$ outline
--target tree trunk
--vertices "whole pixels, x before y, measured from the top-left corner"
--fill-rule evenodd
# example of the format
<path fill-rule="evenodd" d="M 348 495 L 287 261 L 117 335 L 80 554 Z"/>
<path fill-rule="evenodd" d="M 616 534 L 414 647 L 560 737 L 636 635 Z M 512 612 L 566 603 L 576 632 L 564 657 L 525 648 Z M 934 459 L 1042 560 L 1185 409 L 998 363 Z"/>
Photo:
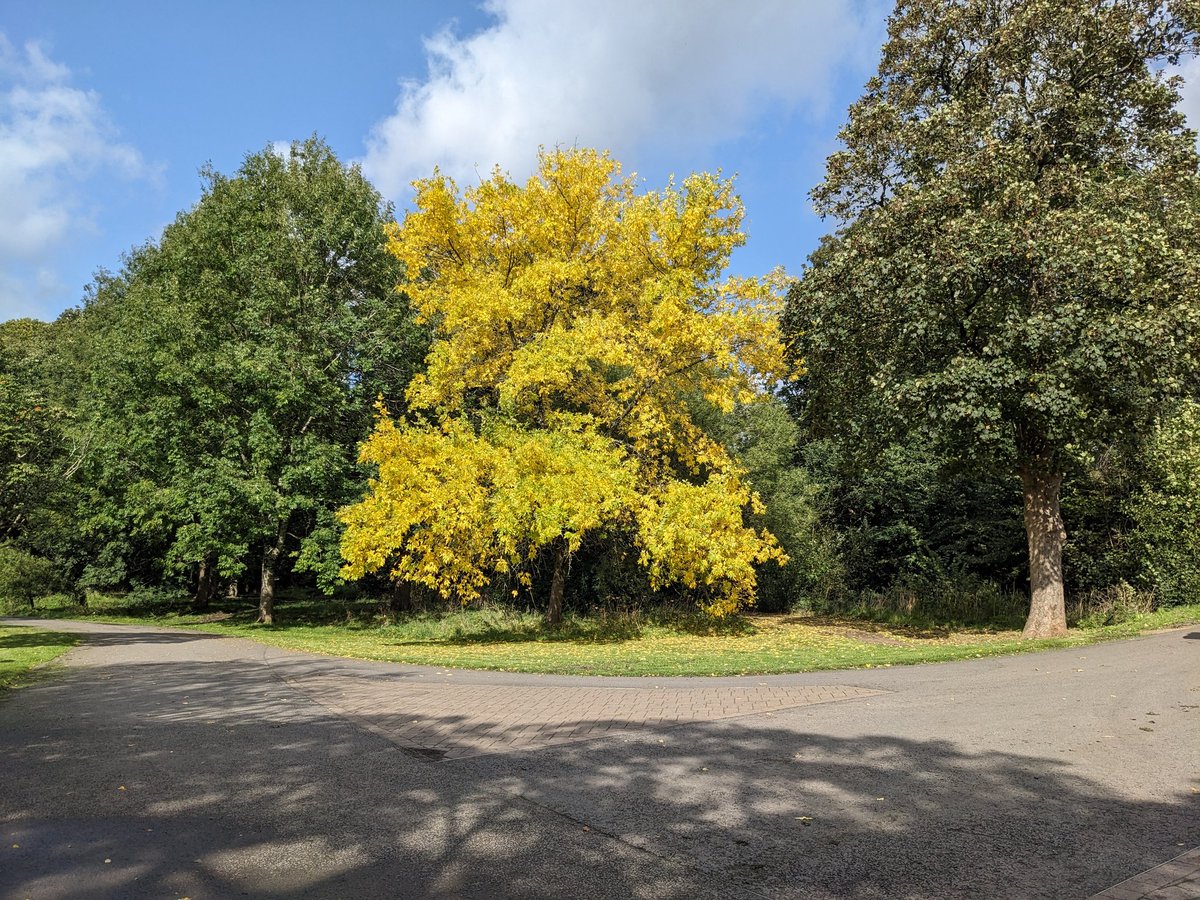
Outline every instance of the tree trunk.
<path fill-rule="evenodd" d="M 547 623 L 551 625 L 561 624 L 563 600 L 565 588 L 567 553 L 565 540 L 561 539 L 555 540 L 554 551 L 554 566 L 551 584 L 548 609 L 546 616 Z"/>
<path fill-rule="evenodd" d="M 395 614 L 411 612 L 413 608 L 412 591 L 412 582 L 405 580 L 394 582 L 389 604 L 390 611 Z"/>
<path fill-rule="evenodd" d="M 214 581 L 213 568 L 207 557 L 200 561 L 197 578 L 197 585 L 194 600 L 194 608 L 199 611 L 208 610 L 214 591 Z"/>
<path fill-rule="evenodd" d="M 1024 505 L 1024 515 L 1029 548 L 1031 598 L 1029 615 L 1023 631 L 1023 638 L 1041 638 L 1061 636 L 1067 634 L 1063 577 L 1063 548 L 1066 538 L 1060 507 L 1060 492 L 1063 476 L 1035 466 L 1024 466 L 1021 470 Z"/>
<path fill-rule="evenodd" d="M 264 548 L 261 570 L 261 579 L 258 624 L 272 625 L 273 621 L 276 580 L 278 560 L 282 555 L 286 538 L 286 521 L 280 523 L 275 543 Z"/>

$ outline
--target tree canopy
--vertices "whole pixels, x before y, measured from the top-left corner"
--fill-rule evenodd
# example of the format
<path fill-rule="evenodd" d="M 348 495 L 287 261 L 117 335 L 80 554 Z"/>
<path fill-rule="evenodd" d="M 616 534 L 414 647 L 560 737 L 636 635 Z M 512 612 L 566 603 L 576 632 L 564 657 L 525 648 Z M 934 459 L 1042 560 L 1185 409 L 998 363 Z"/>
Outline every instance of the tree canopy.
<path fill-rule="evenodd" d="M 435 336 L 423 371 L 408 388 L 409 415 L 397 418 L 386 408 L 361 457 L 379 469 L 366 499 L 342 512 L 349 577 L 379 570 L 467 600 L 498 573 L 528 587 L 540 558 L 551 567 L 549 617 L 559 617 L 566 566 L 585 534 L 602 530 L 632 531 L 653 587 L 677 584 L 699 591 L 708 610 L 722 615 L 754 600 L 755 563 L 784 557 L 770 533 L 747 526 L 744 516 L 759 505 L 730 454 L 695 423 L 690 402 L 707 402 L 729 411 L 738 402 L 756 402 L 784 370 L 775 314 L 779 297 L 769 281 L 721 277 L 731 251 L 742 242 L 742 208 L 727 180 L 696 174 L 659 192 L 640 193 L 610 157 L 587 149 L 543 152 L 537 174 L 521 186 L 500 172 L 463 194 L 441 174 L 418 183 L 415 208 L 391 234 L 389 248 L 405 269 L 404 289 Z"/>
<path fill-rule="evenodd" d="M 826 180 L 813 192 L 818 210 L 840 224 L 818 251 L 790 299 L 787 330 L 807 364 L 809 413 L 816 424 L 856 437 L 916 429 L 959 458 L 978 454 L 1009 463 L 1023 480 L 1033 596 L 1026 634 L 1041 636 L 1065 631 L 1059 490 L 1069 457 L 1113 435 L 1144 427 L 1157 401 L 1180 392 L 1196 366 L 1200 318 L 1200 189 L 1195 139 L 1178 108 L 1180 82 L 1162 69 L 1199 47 L 1194 4 L 1148 0 L 901 0 L 891 18 L 879 68 L 840 134 L 843 148 L 829 158 Z"/>
<path fill-rule="evenodd" d="M 121 276 L 104 282 L 84 311 L 94 348 L 90 371 L 99 449 L 93 456 L 92 485 L 111 484 L 112 532 L 154 532 L 167 542 L 164 563 L 168 568 L 197 569 L 201 595 L 215 575 L 238 576 L 253 557 L 261 566 L 261 620 L 271 621 L 275 579 L 287 553 L 329 578 L 337 573 L 337 528 L 333 512 L 361 489 L 354 448 L 369 430 L 375 396 L 399 397 L 421 353 L 405 300 L 395 292 L 399 266 L 385 248 L 389 211 L 356 168 L 342 166 L 323 142 L 295 143 L 285 155 L 269 150 L 249 156 L 231 179 L 208 170 L 203 198 L 166 229 L 160 242 L 135 252 Z"/>

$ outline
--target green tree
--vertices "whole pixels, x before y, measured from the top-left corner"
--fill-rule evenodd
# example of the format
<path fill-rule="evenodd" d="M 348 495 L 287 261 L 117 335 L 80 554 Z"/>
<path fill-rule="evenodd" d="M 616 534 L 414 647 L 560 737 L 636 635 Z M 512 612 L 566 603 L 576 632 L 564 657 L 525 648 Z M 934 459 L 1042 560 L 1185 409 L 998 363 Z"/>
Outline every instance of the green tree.
<path fill-rule="evenodd" d="M 1157 401 L 1178 392 L 1195 363 L 1200 310 L 1200 194 L 1195 139 L 1178 108 L 1180 81 L 1162 70 L 1198 48 L 1196 4 L 1153 0 L 900 0 L 892 17 L 878 72 L 854 106 L 814 198 L 819 212 L 838 221 L 790 297 L 786 328 L 807 366 L 812 418 L 856 439 L 887 431 L 924 433 L 952 458 L 982 455 L 1011 467 L 1021 478 L 1030 564 L 1031 603 L 1025 634 L 1033 638 L 1065 632 L 1060 489 L 1070 456 L 1142 427 Z"/>
<path fill-rule="evenodd" d="M 803 432 L 780 399 L 772 397 L 761 402 L 740 405 L 727 414 L 704 403 L 696 415 L 706 432 L 723 444 L 744 470 L 747 483 L 761 496 L 762 509 L 748 517 L 748 522 L 773 534 L 789 559 L 785 565 L 766 564 L 757 566 L 758 598 L 756 607 L 764 611 L 784 611 L 801 604 L 817 606 L 842 590 L 845 571 L 837 550 L 837 535 L 829 525 L 829 491 L 801 461 Z"/>
<path fill-rule="evenodd" d="M 276 584 L 290 556 L 327 583 L 338 567 L 335 510 L 361 492 L 362 474 L 355 462 L 356 446 L 370 430 L 373 403 L 380 394 L 397 402 L 424 349 L 403 296 L 395 292 L 400 266 L 384 248 L 390 211 L 356 167 L 343 166 L 324 143 L 312 138 L 281 155 L 269 150 L 250 155 L 233 178 L 206 169 L 202 199 L 165 230 L 160 242 L 133 253 L 120 277 L 103 284 L 85 310 L 93 346 L 90 394 L 97 408 L 93 423 L 99 438 L 92 484 L 105 484 L 115 533 L 139 533 L 158 550 L 163 570 L 194 570 L 200 602 L 211 592 L 215 575 L 237 576 L 253 558 L 260 566 L 260 622 L 273 622 Z"/>
<path fill-rule="evenodd" d="M 58 569 L 53 561 L 36 556 L 9 544 L 0 543 L 0 601 L 17 601 L 28 605 L 30 611 L 36 610 L 36 599 L 57 589 L 61 582 Z"/>
<path fill-rule="evenodd" d="M 25 319 L 0 323 L 0 541 L 55 563 L 67 584 L 79 573 L 88 554 L 76 522 L 80 503 L 77 476 L 86 449 L 86 432 L 81 428 L 77 401 L 79 380 L 73 316 L 66 315 L 54 324 Z"/>
<path fill-rule="evenodd" d="M 1200 597 L 1200 404 L 1189 400 L 1177 404 L 1147 436 L 1145 454 L 1145 476 L 1140 492 L 1130 500 L 1128 507 L 1135 524 L 1132 541 L 1142 569 L 1141 575 L 1156 588 L 1160 600 L 1168 604 L 1194 602 Z"/>
<path fill-rule="evenodd" d="M 50 325 L 26 319 L 0 323 L 0 540 L 18 540 L 30 529 L 32 522 L 52 492 L 61 473 L 59 463 L 65 451 L 65 429 L 70 413 L 45 389 L 38 360 L 49 341 Z"/>

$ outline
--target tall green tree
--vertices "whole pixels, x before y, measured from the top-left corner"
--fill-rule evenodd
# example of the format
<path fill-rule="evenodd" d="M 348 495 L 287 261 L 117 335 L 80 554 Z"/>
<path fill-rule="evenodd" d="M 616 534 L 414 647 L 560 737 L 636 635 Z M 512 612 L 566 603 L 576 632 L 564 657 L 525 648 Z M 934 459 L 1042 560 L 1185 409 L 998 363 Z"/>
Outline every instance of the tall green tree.
<path fill-rule="evenodd" d="M 990 456 L 1021 477 L 1030 565 L 1031 603 L 1025 634 L 1033 638 L 1065 632 L 1060 489 L 1070 456 L 1119 434 L 1143 427 L 1156 401 L 1178 392 L 1196 364 L 1200 313 L 1200 186 L 1195 139 L 1178 108 L 1180 82 L 1163 69 L 1198 49 L 1200 10 L 1194 0 L 900 0 L 891 18 L 878 72 L 854 106 L 814 197 L 818 211 L 840 223 L 813 257 L 788 306 L 788 331 L 808 370 L 808 401 L 813 419 L 848 436 L 918 431 L 953 457 Z"/>
<path fill-rule="evenodd" d="M 0 541 L 19 539 L 29 531 L 32 519 L 45 504 L 61 473 L 59 464 L 66 452 L 65 431 L 70 412 L 47 389 L 41 361 L 51 342 L 51 325 L 28 319 L 0 322 Z"/>
<path fill-rule="evenodd" d="M 357 446 L 370 430 L 373 403 L 380 394 L 397 402 L 423 352 L 404 297 L 396 292 L 399 264 L 385 249 L 390 210 L 356 167 L 344 167 L 324 143 L 313 138 L 282 155 L 269 150 L 250 155 L 232 178 L 207 169 L 202 199 L 166 229 L 160 242 L 134 253 L 121 276 L 103 287 L 86 310 L 94 340 L 91 393 L 97 404 L 96 428 L 108 453 L 95 476 L 110 483 L 122 530 L 136 529 L 162 541 L 162 568 L 194 571 L 200 602 L 211 592 L 215 576 L 237 576 L 251 559 L 259 564 L 261 623 L 273 622 L 276 585 L 290 558 L 324 578 L 338 571 L 336 509 L 361 493 L 363 479 L 355 459 Z"/>
<path fill-rule="evenodd" d="M 747 482 L 760 496 L 763 507 L 746 518 L 750 524 L 764 528 L 775 537 L 788 557 L 787 565 L 761 564 L 756 567 L 758 586 L 757 609 L 768 612 L 786 610 L 802 604 L 817 605 L 841 591 L 846 573 L 837 550 L 837 535 L 831 524 L 830 492 L 802 462 L 803 432 L 780 398 L 773 397 L 753 404 L 740 404 L 728 413 L 707 404 L 695 403 L 697 420 L 708 434 L 720 442 L 744 469 Z"/>

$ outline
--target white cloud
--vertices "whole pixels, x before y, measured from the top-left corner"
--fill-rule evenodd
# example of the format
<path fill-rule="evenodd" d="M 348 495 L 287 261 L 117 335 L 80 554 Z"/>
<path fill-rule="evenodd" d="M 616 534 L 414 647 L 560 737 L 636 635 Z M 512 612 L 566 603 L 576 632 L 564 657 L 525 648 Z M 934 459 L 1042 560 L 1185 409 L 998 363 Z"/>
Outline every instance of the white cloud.
<path fill-rule="evenodd" d="M 50 266 L 24 266 L 19 264 L 0 271 L 0 321 L 16 318 L 47 318 L 63 306 L 63 300 L 68 288 Z"/>
<path fill-rule="evenodd" d="M 822 112 L 829 101 L 832 83 L 844 65 L 860 66 L 877 56 L 885 7 L 882 0 L 803 2 L 796 0 L 613 0 L 600 4 L 537 0 L 489 0 L 483 8 L 497 20 L 491 27 L 464 38 L 447 29 L 425 41 L 430 71 L 425 81 L 403 83 L 395 113 L 377 124 L 369 138 L 364 170 L 387 196 L 399 197 L 413 178 L 428 176 L 435 165 L 456 178 L 471 180 L 498 164 L 518 175 L 530 169 L 539 145 L 575 144 L 608 148 L 618 156 L 645 145 L 704 147 L 738 136 L 766 110 Z"/>
<path fill-rule="evenodd" d="M 0 198 L 0 266 L 6 273 L 0 284 L 0 320 L 44 308 L 55 289 L 48 265 L 61 251 L 72 230 L 94 227 L 81 210 L 79 188 L 92 176 L 102 173 L 135 179 L 153 174 L 136 149 L 120 141 L 106 116 L 98 94 L 72 86 L 70 69 L 49 59 L 37 44 L 27 44 L 19 50 L 0 32 Z"/>

